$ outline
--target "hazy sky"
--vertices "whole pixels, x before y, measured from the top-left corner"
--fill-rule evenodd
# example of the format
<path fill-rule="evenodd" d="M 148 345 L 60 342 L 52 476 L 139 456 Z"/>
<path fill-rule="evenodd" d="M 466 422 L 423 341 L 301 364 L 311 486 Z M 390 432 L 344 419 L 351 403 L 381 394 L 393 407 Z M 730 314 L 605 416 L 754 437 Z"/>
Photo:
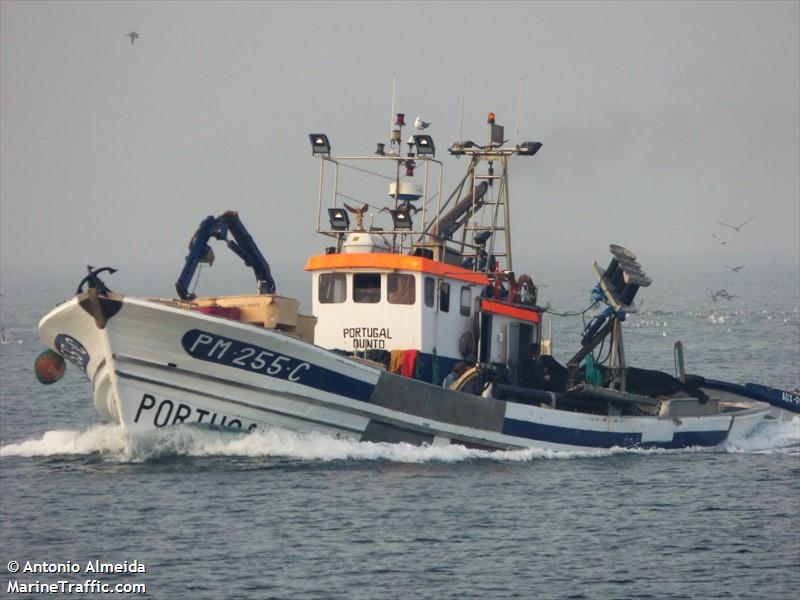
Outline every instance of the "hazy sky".
<path fill-rule="evenodd" d="M 1 259 L 3 267 L 43 263 L 62 265 L 152 263 L 177 274 L 192 232 L 204 216 L 236 208 L 271 262 L 297 268 L 329 242 L 314 233 L 318 164 L 310 155 L 308 132 L 327 132 L 337 153 L 369 153 L 387 137 L 393 72 L 397 74 L 397 111 L 429 119 L 448 183 L 454 183 L 466 165 L 443 152 L 458 136 L 462 80 L 466 79 L 464 138 L 482 139 L 489 110 L 512 132 L 516 126 L 518 85 L 524 78 L 520 137 L 545 143 L 534 159 L 517 159 L 510 177 L 516 255 L 541 253 L 571 261 L 605 258 L 608 242 L 624 244 L 642 256 L 692 256 L 733 263 L 757 255 L 796 267 L 800 257 L 800 2 L 521 3 L 484 2 L 396 3 L 4 2 L 0 4 Z M 739 222 L 755 217 L 738 235 L 715 221 Z M 735 243 L 722 247 L 711 236 L 712 232 Z M 125 34 L 133 29 L 141 35 L 133 46 Z"/>

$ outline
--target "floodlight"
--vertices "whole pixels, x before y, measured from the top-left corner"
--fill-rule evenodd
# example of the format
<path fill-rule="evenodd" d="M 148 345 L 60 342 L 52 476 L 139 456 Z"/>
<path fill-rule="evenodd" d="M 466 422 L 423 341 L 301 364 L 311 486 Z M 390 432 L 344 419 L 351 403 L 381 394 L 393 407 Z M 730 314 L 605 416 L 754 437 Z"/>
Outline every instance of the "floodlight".
<path fill-rule="evenodd" d="M 390 210 L 395 230 L 412 230 L 412 221 L 409 212 L 405 210 L 397 209 L 399 210 Z"/>
<path fill-rule="evenodd" d="M 312 155 L 330 155 L 331 147 L 327 134 L 315 133 L 313 134 L 309 134 L 309 138 L 312 146 Z"/>
<path fill-rule="evenodd" d="M 330 225 L 333 230 L 342 231 L 349 229 L 349 217 L 345 209 L 339 208 L 329 208 L 328 210 Z"/>
<path fill-rule="evenodd" d="M 428 135 L 414 135 L 413 137 L 418 156 L 435 156 L 435 146 L 432 137 Z"/>
<path fill-rule="evenodd" d="M 532 156 L 536 154 L 542 146 L 542 142 L 525 142 L 520 145 L 518 151 L 519 155 Z"/>

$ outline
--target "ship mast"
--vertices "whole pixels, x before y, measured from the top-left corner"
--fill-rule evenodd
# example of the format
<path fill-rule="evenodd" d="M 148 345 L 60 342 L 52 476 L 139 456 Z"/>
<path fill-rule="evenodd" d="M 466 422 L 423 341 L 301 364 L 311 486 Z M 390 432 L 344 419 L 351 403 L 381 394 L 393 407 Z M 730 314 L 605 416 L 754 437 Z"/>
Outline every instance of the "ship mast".
<path fill-rule="evenodd" d="M 490 272 L 496 267 L 492 263 L 498 259 L 503 259 L 502 266 L 504 270 L 513 271 L 510 217 L 510 199 L 508 177 L 509 158 L 516 155 L 533 156 L 543 145 L 538 142 L 526 142 L 505 148 L 504 127 L 496 124 L 494 113 L 489 113 L 487 120 L 488 138 L 486 145 L 481 146 L 469 141 L 456 143 L 450 149 L 450 153 L 456 156 L 466 155 L 470 157 L 470 164 L 465 177 L 449 199 L 460 196 L 466 187 L 470 191 L 457 206 L 467 199 L 471 200 L 470 206 L 463 206 L 465 217 L 460 219 L 461 233 L 458 245 L 463 258 L 473 258 L 474 270 Z M 481 208 L 485 209 L 484 215 L 489 215 L 488 222 L 479 222 L 474 217 Z"/>

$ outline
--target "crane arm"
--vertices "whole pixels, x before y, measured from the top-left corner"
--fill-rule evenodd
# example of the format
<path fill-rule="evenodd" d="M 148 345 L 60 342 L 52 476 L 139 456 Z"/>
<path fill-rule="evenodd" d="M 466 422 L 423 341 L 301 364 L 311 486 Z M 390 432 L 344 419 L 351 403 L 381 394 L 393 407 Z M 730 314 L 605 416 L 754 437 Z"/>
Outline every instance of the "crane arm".
<path fill-rule="evenodd" d="M 200 262 L 213 263 L 213 253 L 207 243 L 211 237 L 227 242 L 228 246 L 246 265 L 254 270 L 259 294 L 271 294 L 275 292 L 275 284 L 270 271 L 269 265 L 235 211 L 227 211 L 218 217 L 208 216 L 201 223 L 190 242 L 189 253 L 186 257 L 184 266 L 175 285 L 180 299 L 191 300 L 196 296 L 188 290 L 195 272 Z M 232 234 L 233 240 L 227 240 L 228 232 Z"/>

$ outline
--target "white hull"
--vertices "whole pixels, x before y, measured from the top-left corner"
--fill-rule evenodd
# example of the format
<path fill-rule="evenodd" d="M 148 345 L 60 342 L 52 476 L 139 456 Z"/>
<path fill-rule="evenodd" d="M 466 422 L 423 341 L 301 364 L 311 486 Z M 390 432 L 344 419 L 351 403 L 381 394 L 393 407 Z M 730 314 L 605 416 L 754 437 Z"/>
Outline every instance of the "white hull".
<path fill-rule="evenodd" d="M 635 446 L 654 447 L 715 446 L 731 436 L 745 436 L 769 413 L 769 405 L 750 401 L 746 410 L 694 417 L 668 418 L 594 415 L 469 395 L 394 375 L 274 331 L 142 299 L 113 295 L 102 302 L 109 316 L 103 318 L 96 302 L 91 309 L 87 293 L 61 304 L 41 320 L 39 337 L 49 346 L 83 368 L 93 385 L 95 406 L 102 415 L 135 433 L 170 425 L 195 423 L 249 430 L 271 425 L 298 430 L 314 430 L 361 440 L 441 444 L 456 443 L 491 448 L 534 447 L 557 450 L 576 450 L 591 447 Z"/>

